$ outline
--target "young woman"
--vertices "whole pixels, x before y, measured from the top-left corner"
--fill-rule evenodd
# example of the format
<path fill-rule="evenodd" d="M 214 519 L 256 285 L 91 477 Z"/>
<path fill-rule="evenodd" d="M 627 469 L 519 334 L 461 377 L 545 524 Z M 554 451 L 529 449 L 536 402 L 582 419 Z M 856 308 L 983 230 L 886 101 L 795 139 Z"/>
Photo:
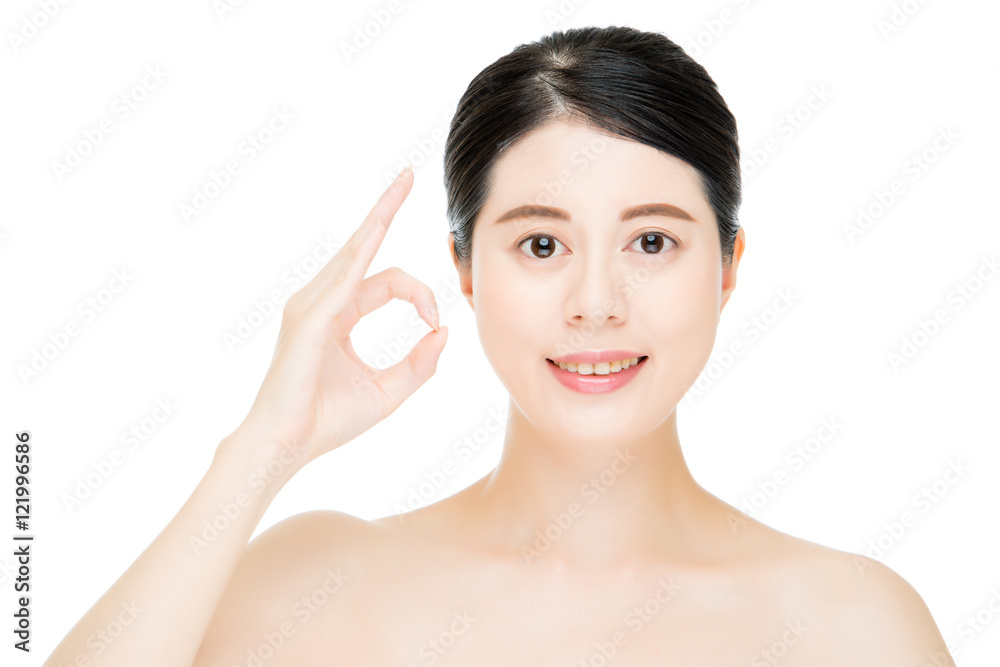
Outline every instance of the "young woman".
<path fill-rule="evenodd" d="M 386 190 L 340 252 L 286 305 L 271 367 L 245 420 L 219 444 L 213 462 L 193 494 L 159 536 L 63 640 L 47 664 L 158 665 L 777 665 L 953 665 L 925 602 L 905 580 L 881 563 L 793 538 L 749 518 L 700 487 L 687 469 L 678 437 L 676 407 L 710 358 L 722 309 L 732 295 L 746 240 L 736 220 L 741 194 L 736 122 L 707 72 L 663 35 L 614 26 L 565 31 L 519 47 L 478 74 L 460 101 L 444 150 L 451 253 L 487 357 L 511 396 L 502 458 L 496 469 L 465 490 L 431 506 L 370 522 L 330 510 L 291 516 L 247 544 L 263 513 L 283 485 L 308 462 L 350 441 L 390 414 L 434 373 L 448 334 L 439 324 L 431 289 L 397 268 L 364 277 L 413 181 L 409 168 Z M 378 372 L 357 358 L 348 335 L 361 318 L 394 298 L 409 300 L 432 329 L 398 365 Z M 120 618 L 121 635 L 96 656 L 86 637 Z"/>

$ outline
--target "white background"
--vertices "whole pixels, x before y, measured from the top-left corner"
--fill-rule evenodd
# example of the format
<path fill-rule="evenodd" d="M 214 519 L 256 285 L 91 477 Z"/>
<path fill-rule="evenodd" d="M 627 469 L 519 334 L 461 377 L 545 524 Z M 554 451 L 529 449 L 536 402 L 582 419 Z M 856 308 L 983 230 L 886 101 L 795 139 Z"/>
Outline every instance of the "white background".
<path fill-rule="evenodd" d="M 222 15 L 211 0 L 154 4 L 104 1 L 68 3 L 47 19 L 34 1 L 4 2 L 0 56 L 0 297 L 2 301 L 2 497 L 12 498 L 14 432 L 32 432 L 33 650 L 30 657 L 11 649 L 13 548 L 1 548 L 5 656 L 36 665 L 164 527 L 203 475 L 219 441 L 243 420 L 269 363 L 284 299 L 293 291 L 282 275 L 309 264 L 321 237 L 339 248 L 406 160 L 415 164 L 415 183 L 369 272 L 397 265 L 433 288 L 450 335 L 436 375 L 385 422 L 304 470 L 279 494 L 257 532 L 297 512 L 328 507 L 369 519 L 399 511 L 428 474 L 452 459 L 459 469 L 428 501 L 448 496 L 491 470 L 503 440 L 488 412 L 506 409 L 507 396 L 481 352 L 472 312 L 456 294 L 447 248 L 442 163 L 443 141 L 456 101 L 477 72 L 518 45 L 565 27 L 620 24 L 666 33 L 707 67 L 738 120 L 746 176 L 741 222 L 748 237 L 737 288 L 718 329 L 716 372 L 703 393 L 679 407 L 684 452 L 699 483 L 735 506 L 754 499 L 757 518 L 782 531 L 846 551 L 867 553 L 870 541 L 888 546 L 878 556 L 919 590 L 962 665 L 985 665 L 1000 652 L 1000 617 L 970 636 L 958 624 L 1000 599 L 996 418 L 1000 279 L 981 267 L 1000 250 L 995 206 L 1000 7 L 990 2 L 896 2 L 898 29 L 886 33 L 893 2 L 806 3 L 782 0 L 713 3 L 408 1 L 350 61 L 342 50 L 387 2 L 320 3 L 247 1 Z M 412 306 L 396 301 L 363 320 L 351 338 L 370 363 L 402 333 L 412 340 L 430 329 L 410 325 Z M 178 211 L 232 158 L 242 170 L 189 222 Z M 852 244 L 844 230 L 898 178 L 905 189 Z M 114 129 L 61 180 L 53 168 L 107 117 Z M 266 126 L 277 107 L 295 119 L 249 162 L 239 145 Z M 941 308 L 947 319 L 907 363 L 894 368 L 888 359 Z M 179 407 L 132 452 L 121 443 L 121 433 L 150 422 L 158 398 Z M 224 341 L 274 289 L 282 302 L 233 350 Z M 816 434 L 824 418 L 843 426 L 798 470 L 785 457 Z M 72 510 L 64 503 L 117 448 L 124 461 Z M 77 307 L 106 290 L 116 269 L 133 277 L 91 321 Z M 22 369 L 73 321 L 81 329 L 31 377 Z M 453 448 L 467 436 L 484 443 L 476 458 L 463 462 Z M 768 311 L 781 289 L 795 295 L 792 306 L 774 320 Z M 940 495 L 926 513 L 913 497 L 936 482 Z M 897 540 L 886 532 L 906 511 L 917 519 Z M 959 309 L 952 290 L 966 284 L 980 290 Z M 124 94 L 142 98 L 124 119 L 115 100 Z M 955 483 L 942 482 L 950 461 L 969 468 Z M 147 66 L 166 73 L 162 81 L 141 91 Z M 746 351 L 727 365 L 720 354 L 737 340 Z M 778 470 L 788 477 L 769 497 L 761 490 Z M 772 323 L 754 339 L 747 333 L 756 316 Z M 933 149 L 938 131 L 949 127 L 957 139 Z M 914 173 L 912 158 L 926 152 L 934 163 Z M 768 144 L 773 149 L 759 166 L 750 157 Z M 12 502 L 2 534 L 14 535 Z M 831 95 L 821 103 L 810 94 L 823 86 Z M 799 113 L 794 133 L 781 119 Z"/>

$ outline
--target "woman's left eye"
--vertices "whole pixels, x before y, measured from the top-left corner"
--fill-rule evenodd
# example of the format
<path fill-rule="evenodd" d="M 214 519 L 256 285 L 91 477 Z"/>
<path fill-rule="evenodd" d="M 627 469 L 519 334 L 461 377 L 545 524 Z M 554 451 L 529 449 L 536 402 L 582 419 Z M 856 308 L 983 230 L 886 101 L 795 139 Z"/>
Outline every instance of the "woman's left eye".
<path fill-rule="evenodd" d="M 662 233 L 649 231 L 651 232 L 645 232 L 632 242 L 634 246 L 638 242 L 644 254 L 659 254 L 664 251 L 667 243 L 676 246 L 672 238 Z M 645 248 L 654 248 L 654 252 L 647 252 Z"/>

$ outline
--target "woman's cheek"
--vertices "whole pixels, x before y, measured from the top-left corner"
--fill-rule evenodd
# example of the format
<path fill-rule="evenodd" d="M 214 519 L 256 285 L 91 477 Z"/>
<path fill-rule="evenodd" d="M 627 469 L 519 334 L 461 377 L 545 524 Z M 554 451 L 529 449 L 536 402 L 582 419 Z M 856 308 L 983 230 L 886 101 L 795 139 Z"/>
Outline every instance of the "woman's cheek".
<path fill-rule="evenodd" d="M 715 343 L 718 331 L 720 298 L 713 281 L 709 275 L 699 290 L 694 291 L 692 296 L 696 296 L 697 300 L 689 305 L 690 311 L 689 318 L 687 347 L 689 351 L 688 357 L 690 366 L 685 374 L 687 384 L 692 386 L 710 359 Z"/>
<path fill-rule="evenodd" d="M 709 271 L 675 272 L 669 275 L 664 274 L 663 279 L 630 303 L 629 311 L 634 324 L 642 323 L 640 338 L 648 341 L 651 346 L 651 355 L 658 355 L 671 384 L 693 384 L 710 358 L 717 332 L 719 295 L 715 291 L 717 282 Z"/>
<path fill-rule="evenodd" d="M 525 361 L 519 358 L 533 349 L 525 344 L 534 337 L 536 341 L 541 324 L 532 320 L 531 315 L 535 311 L 516 287 L 512 280 L 505 280 L 501 277 L 484 274 L 484 279 L 475 295 L 477 328 L 484 351 L 498 376 L 504 379 L 505 369 Z"/>

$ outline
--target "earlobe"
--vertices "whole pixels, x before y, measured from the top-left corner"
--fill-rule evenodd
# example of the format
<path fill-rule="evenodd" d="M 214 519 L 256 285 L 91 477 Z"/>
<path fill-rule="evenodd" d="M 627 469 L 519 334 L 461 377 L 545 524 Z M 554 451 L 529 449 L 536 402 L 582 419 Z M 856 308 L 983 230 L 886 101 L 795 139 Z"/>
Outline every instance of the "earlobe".
<path fill-rule="evenodd" d="M 745 235 L 744 228 L 740 227 L 737 232 L 734 242 L 732 259 L 728 266 L 723 266 L 722 279 L 722 295 L 720 309 L 720 313 L 727 303 L 736 285 L 738 266 L 743 254 L 745 247 Z"/>
<path fill-rule="evenodd" d="M 472 296 L 471 275 L 468 273 L 460 273 L 459 277 L 463 295 L 464 295 L 473 313 L 475 310 L 474 302 Z"/>

